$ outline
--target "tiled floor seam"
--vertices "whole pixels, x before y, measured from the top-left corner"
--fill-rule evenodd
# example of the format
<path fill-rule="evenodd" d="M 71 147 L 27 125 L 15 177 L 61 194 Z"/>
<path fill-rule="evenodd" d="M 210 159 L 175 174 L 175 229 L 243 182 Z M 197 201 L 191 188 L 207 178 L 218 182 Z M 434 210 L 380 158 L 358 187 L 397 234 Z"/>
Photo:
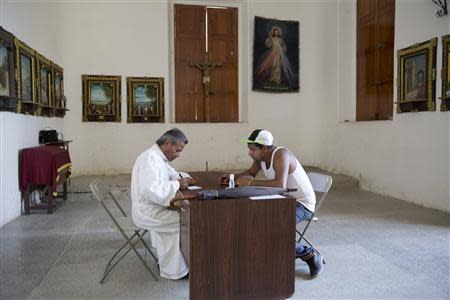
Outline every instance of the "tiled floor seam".
<path fill-rule="evenodd" d="M 95 211 L 94 209 L 84 223 L 75 230 L 72 233 L 70 239 L 67 243 L 66 247 L 63 249 L 61 253 L 52 265 L 51 267 L 42 279 L 39 284 L 39 285 L 34 288 L 33 289 L 26 298 L 28 300 L 28 299 L 32 299 L 31 296 L 33 295 L 33 291 L 41 287 L 41 286 L 48 276 L 52 271 L 64 255 L 69 247 L 76 234 L 80 232 L 82 228 L 84 228 L 93 217 Z"/>

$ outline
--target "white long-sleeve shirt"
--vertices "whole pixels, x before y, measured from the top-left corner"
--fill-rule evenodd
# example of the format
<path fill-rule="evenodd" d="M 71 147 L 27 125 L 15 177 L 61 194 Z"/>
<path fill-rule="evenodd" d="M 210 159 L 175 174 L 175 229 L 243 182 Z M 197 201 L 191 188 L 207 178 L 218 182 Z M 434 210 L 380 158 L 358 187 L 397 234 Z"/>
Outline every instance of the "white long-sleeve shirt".
<path fill-rule="evenodd" d="M 179 213 L 166 208 L 170 206 L 170 200 L 174 198 L 180 186 L 178 181 L 179 177 L 178 173 L 174 168 L 170 166 L 166 157 L 157 144 L 142 153 L 137 159 L 133 168 L 131 184 L 132 212 L 133 220 L 137 226 L 151 230 L 156 230 L 160 232 L 171 232 L 179 230 Z"/>

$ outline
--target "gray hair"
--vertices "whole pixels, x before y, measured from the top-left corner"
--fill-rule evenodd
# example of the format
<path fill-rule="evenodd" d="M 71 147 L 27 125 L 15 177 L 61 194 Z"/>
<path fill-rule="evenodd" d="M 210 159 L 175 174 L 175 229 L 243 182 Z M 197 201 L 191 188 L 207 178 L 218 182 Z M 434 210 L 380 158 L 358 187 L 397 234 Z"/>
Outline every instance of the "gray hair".
<path fill-rule="evenodd" d="M 166 141 L 168 141 L 173 145 L 177 143 L 177 142 L 181 142 L 185 144 L 186 145 L 188 144 L 188 140 L 182 131 L 177 128 L 172 128 L 164 133 L 155 143 L 159 146 L 163 145 Z"/>

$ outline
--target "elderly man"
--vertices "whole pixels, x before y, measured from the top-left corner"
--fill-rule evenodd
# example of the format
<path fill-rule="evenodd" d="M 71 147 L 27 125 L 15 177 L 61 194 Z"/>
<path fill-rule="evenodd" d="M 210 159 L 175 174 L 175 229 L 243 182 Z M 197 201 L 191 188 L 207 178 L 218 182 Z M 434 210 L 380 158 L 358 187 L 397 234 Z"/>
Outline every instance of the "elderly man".
<path fill-rule="evenodd" d="M 293 153 L 286 148 L 273 146 L 273 135 L 269 131 L 262 129 L 257 129 L 252 132 L 248 139 L 242 142 L 248 143 L 249 155 L 253 160 L 252 166 L 246 171 L 238 175 L 237 181 L 238 185 L 249 185 L 288 188 L 297 188 L 296 192 L 288 193 L 293 197 L 297 198 L 296 223 L 310 219 L 315 209 L 316 199 L 314 191 L 308 177 L 300 163 Z M 296 258 L 299 258 L 307 263 L 309 267 L 311 276 L 315 277 L 320 274 L 323 268 L 323 260 L 320 254 L 316 253 L 313 247 L 307 247 L 297 242 L 296 247 Z M 256 180 L 252 179 L 262 170 L 267 180 Z"/>
<path fill-rule="evenodd" d="M 158 139 L 154 145 L 142 153 L 137 159 L 133 167 L 131 183 L 132 215 L 134 223 L 138 226 L 149 230 L 151 234 L 152 244 L 156 249 L 157 253 L 161 277 L 172 279 L 180 279 L 188 275 L 188 269 L 179 246 L 180 235 L 179 228 L 179 212 L 169 209 L 170 200 L 174 198 L 178 190 L 186 188 L 191 182 L 192 178 L 186 173 L 179 173 L 168 163 L 179 157 L 188 140 L 181 130 L 175 128 L 166 132 Z"/>

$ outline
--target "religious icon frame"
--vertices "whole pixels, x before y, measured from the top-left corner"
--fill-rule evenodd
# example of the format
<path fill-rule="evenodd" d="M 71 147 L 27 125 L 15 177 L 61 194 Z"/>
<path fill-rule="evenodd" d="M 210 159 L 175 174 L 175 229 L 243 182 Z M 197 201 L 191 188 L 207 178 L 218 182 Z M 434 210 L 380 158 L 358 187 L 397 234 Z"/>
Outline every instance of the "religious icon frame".
<path fill-rule="evenodd" d="M 52 63 L 52 80 L 53 78 L 52 84 L 53 102 L 55 110 L 55 116 L 60 117 L 64 117 L 66 111 L 67 111 L 66 107 L 67 103 L 66 102 L 66 98 L 64 95 L 64 77 L 63 68 L 56 64 L 57 63 Z"/>
<path fill-rule="evenodd" d="M 111 75 L 82 75 L 82 121 L 85 122 L 121 122 L 121 76 Z"/>
<path fill-rule="evenodd" d="M 0 26 L 0 94 L 0 111 L 16 111 L 17 107 L 17 103 L 16 84 L 15 80 L 14 49 L 14 36 L 9 32 L 4 29 Z"/>
<path fill-rule="evenodd" d="M 299 33 L 300 22 L 294 21 L 272 19 L 255 16 L 254 23 L 253 62 L 253 67 L 252 90 L 277 93 L 292 92 L 299 92 L 300 88 Z"/>
<path fill-rule="evenodd" d="M 440 98 L 441 102 L 440 111 L 450 111 L 450 69 L 449 65 L 450 57 L 450 34 L 443 36 L 442 37 L 442 65 L 441 76 L 442 82 L 441 87 L 442 93 Z"/>
<path fill-rule="evenodd" d="M 15 59 L 16 89 L 17 97 L 20 98 L 19 104 L 16 112 L 27 114 L 36 115 L 40 105 L 37 100 L 36 93 L 36 56 L 35 51 L 23 42 L 16 38 L 14 38 L 15 54 Z M 24 76 L 24 72 L 26 65 L 24 67 L 23 63 L 27 60 L 22 60 L 22 58 L 29 60 L 29 66 L 28 70 L 29 72 L 28 76 Z M 24 94 L 23 88 L 25 84 L 29 87 L 29 95 Z"/>
<path fill-rule="evenodd" d="M 427 41 L 415 44 L 406 48 L 401 49 L 397 51 L 397 105 L 397 113 L 425 111 L 435 111 L 436 107 L 435 92 L 436 88 L 435 84 L 436 80 L 436 56 L 437 38 L 433 38 Z"/>
<path fill-rule="evenodd" d="M 164 123 L 164 77 L 126 77 L 127 87 L 127 123 Z"/>
<path fill-rule="evenodd" d="M 38 111 L 38 115 L 43 116 L 50 117 L 54 116 L 54 102 L 52 90 L 53 90 L 52 85 L 52 62 L 41 54 L 36 51 L 36 61 L 37 69 L 36 73 L 37 93 L 37 100 L 40 105 Z M 46 92 L 46 95 L 43 93 Z M 45 72 L 45 74 L 42 73 Z"/>

